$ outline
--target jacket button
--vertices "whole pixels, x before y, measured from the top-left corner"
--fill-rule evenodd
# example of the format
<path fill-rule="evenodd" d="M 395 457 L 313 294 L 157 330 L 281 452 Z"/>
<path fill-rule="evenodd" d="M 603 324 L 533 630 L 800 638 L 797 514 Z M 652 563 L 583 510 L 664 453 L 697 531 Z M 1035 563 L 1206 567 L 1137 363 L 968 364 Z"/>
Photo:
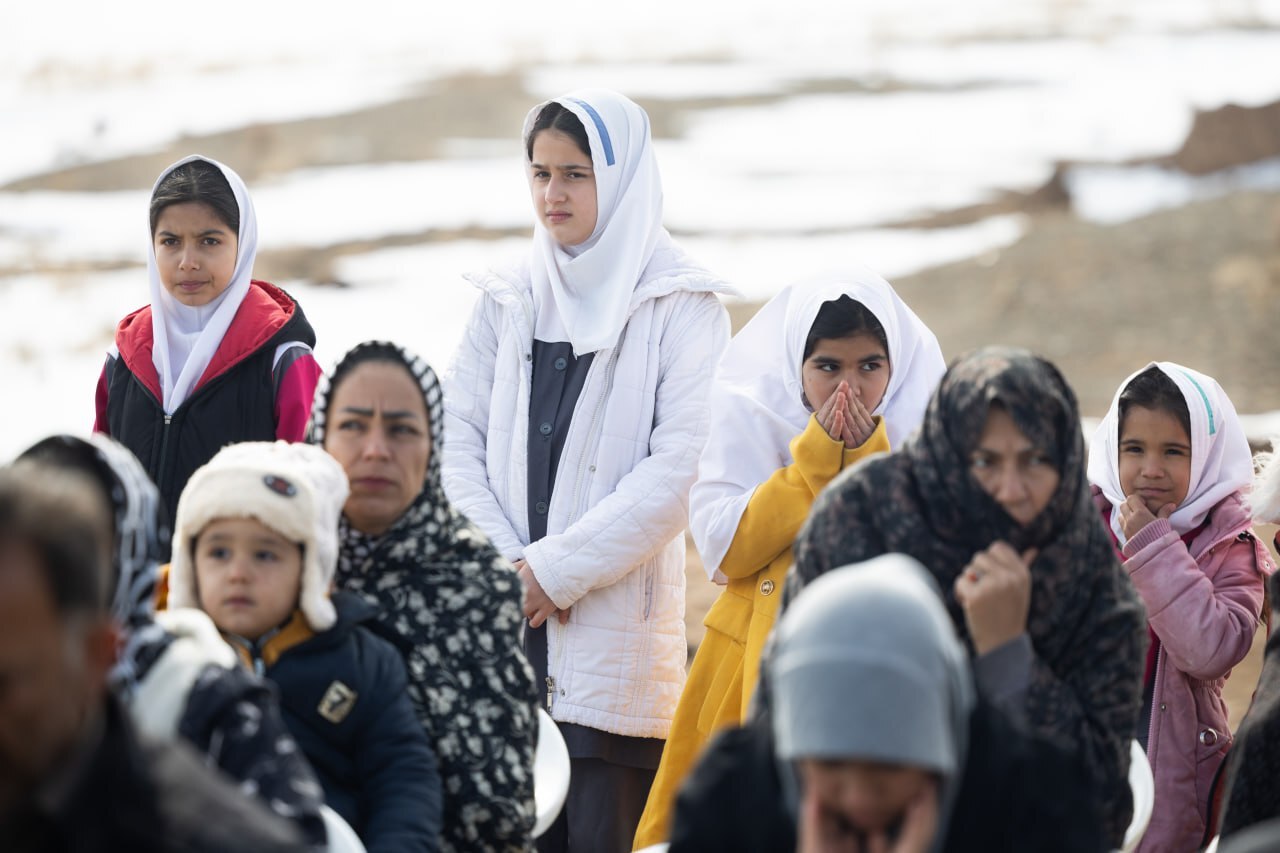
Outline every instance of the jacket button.
<path fill-rule="evenodd" d="M 1200 733 L 1199 738 L 1200 743 L 1207 746 L 1211 746 L 1217 743 L 1219 736 L 1215 729 L 1207 728 Z"/>
<path fill-rule="evenodd" d="M 526 353 L 525 357 L 527 362 L 532 360 L 532 354 L 530 353 Z"/>
<path fill-rule="evenodd" d="M 1162 712 L 1166 710 L 1166 704 L 1162 702 L 1159 707 Z"/>
<path fill-rule="evenodd" d="M 547 511 L 548 507 L 547 503 L 544 501 L 540 501 L 535 504 L 535 512 L 540 515 L 545 515 Z"/>
<path fill-rule="evenodd" d="M 774 591 L 775 587 L 774 581 L 770 579 L 766 579 L 761 584 L 759 589 L 762 595 L 768 596 Z"/>
<path fill-rule="evenodd" d="M 552 433 L 553 429 L 551 423 L 547 422 L 543 422 L 539 427 L 539 431 L 541 435 L 548 436 Z"/>
<path fill-rule="evenodd" d="M 559 357 L 555 359 L 554 364 L 555 369 L 560 370 L 565 370 L 567 366 L 567 360 L 563 357 Z"/>

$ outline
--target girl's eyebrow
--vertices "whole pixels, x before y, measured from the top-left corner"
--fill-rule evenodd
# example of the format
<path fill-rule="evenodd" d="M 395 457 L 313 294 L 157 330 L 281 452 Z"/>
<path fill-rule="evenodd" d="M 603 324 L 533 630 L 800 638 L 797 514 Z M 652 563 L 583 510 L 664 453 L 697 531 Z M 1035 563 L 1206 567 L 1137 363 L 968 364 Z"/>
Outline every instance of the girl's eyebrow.
<path fill-rule="evenodd" d="M 859 359 L 859 363 L 869 363 L 875 361 L 884 361 L 889 359 L 886 354 L 872 354 Z"/>
<path fill-rule="evenodd" d="M 559 164 L 554 167 L 558 169 L 567 171 L 571 170 L 578 171 L 592 171 L 592 165 L 571 164 Z M 531 168 L 540 169 L 544 169 L 548 168 L 546 165 L 535 162 L 530 163 Z"/>
<path fill-rule="evenodd" d="M 222 235 L 228 233 L 224 230 L 219 228 L 211 228 L 199 232 L 197 236 L 202 237 L 213 235 Z M 179 235 L 167 230 L 158 230 L 155 236 L 178 237 Z"/>

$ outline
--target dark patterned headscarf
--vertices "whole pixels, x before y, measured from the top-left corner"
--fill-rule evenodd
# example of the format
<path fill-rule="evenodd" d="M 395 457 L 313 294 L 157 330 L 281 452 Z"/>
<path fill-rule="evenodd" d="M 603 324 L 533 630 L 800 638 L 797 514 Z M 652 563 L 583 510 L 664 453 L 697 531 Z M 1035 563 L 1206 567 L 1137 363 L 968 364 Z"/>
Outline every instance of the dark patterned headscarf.
<path fill-rule="evenodd" d="M 1034 547 L 1040 550 L 1031 568 L 1032 590 L 1027 629 L 1035 654 L 1024 712 L 1035 730 L 1066 743 L 1088 763 L 1109 819 L 1108 832 L 1118 842 L 1131 810 L 1127 774 L 1129 746 L 1141 708 L 1142 656 L 1146 644 L 1143 608 L 1110 543 L 1091 500 L 1085 473 L 1084 446 L 1075 396 L 1058 370 L 1045 360 L 1018 349 L 988 348 L 961 357 L 949 367 L 928 407 L 921 429 L 897 454 L 872 458 L 842 473 L 818 498 L 796 542 L 796 572 L 801 583 L 839 566 L 895 551 L 915 557 L 936 577 L 957 630 L 968 640 L 964 615 L 954 596 L 953 584 L 975 554 L 1001 539 L 1020 551 Z M 1018 525 L 970 473 L 970 460 L 993 404 L 1002 405 L 1029 440 L 1052 458 L 1061 476 L 1046 508 L 1027 526 Z"/>
<path fill-rule="evenodd" d="M 169 530 L 159 522 L 160 496 L 141 464 L 127 448 L 107 436 L 96 433 L 85 439 L 69 435 L 50 436 L 29 448 L 18 458 L 31 463 L 81 471 L 101 485 L 114 513 L 115 548 L 113 555 L 114 578 L 107 587 L 111 592 L 110 611 L 122 631 L 121 646 L 117 662 L 108 677 L 111 688 L 127 703 L 152 665 L 174 639 L 154 621 L 160 555 L 168 550 Z"/>
<path fill-rule="evenodd" d="M 443 391 L 434 370 L 422 359 L 395 344 L 370 340 L 350 350 L 318 385 L 308 432 L 310 442 L 323 445 L 334 390 L 349 378 L 356 366 L 369 362 L 401 364 L 421 388 L 428 416 L 432 447 L 422 490 L 393 526 L 380 536 L 369 536 L 351 526 L 344 516 L 340 526 L 340 554 L 335 582 L 339 588 L 357 594 L 381 610 L 377 622 L 406 651 L 410 696 L 439 760 L 445 798 L 443 851 L 526 851 L 534 818 L 532 763 L 536 733 L 534 711 L 537 701 L 532 671 L 521 649 L 521 585 L 512 565 L 498 554 L 484 535 L 449 503 L 444 493 L 440 461 L 444 444 Z"/>

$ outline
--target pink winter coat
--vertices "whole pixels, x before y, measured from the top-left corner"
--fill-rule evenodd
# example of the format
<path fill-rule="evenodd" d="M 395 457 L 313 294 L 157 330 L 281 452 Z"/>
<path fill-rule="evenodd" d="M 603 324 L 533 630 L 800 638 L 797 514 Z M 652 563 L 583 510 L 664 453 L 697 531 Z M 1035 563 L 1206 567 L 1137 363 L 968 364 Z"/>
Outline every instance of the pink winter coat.
<path fill-rule="evenodd" d="M 1156 662 L 1147 755 L 1155 778 L 1155 810 L 1138 851 L 1169 853 L 1197 850 L 1204 832 L 1210 787 L 1232 741 L 1222 689 L 1231 669 L 1248 654 L 1259 623 L 1265 576 L 1275 570 L 1265 546 L 1250 531 L 1252 520 L 1239 492 L 1223 500 L 1211 510 L 1203 529 L 1187 548 L 1167 520 L 1160 518 L 1143 529 L 1123 548 L 1124 564 L 1147 609 L 1149 624 L 1161 642 Z M 1093 496 L 1100 512 L 1111 505 L 1095 486 Z"/>

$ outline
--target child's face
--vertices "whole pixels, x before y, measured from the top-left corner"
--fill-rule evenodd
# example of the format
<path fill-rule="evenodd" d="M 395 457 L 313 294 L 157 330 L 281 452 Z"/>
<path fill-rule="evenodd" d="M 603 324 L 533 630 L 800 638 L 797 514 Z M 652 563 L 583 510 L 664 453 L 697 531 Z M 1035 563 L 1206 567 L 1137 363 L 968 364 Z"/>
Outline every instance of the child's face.
<path fill-rule="evenodd" d="M 302 550 L 298 544 L 286 539 L 255 519 L 228 519 L 213 520 L 197 537 L 194 558 L 200 606 L 221 630 L 252 640 L 256 640 L 288 619 L 297 606 L 300 592 L 302 568 Z"/>
<path fill-rule="evenodd" d="M 860 332 L 850 337 L 835 339 L 820 338 L 802 366 L 802 384 L 806 400 L 815 411 L 821 408 L 842 381 L 847 381 L 850 388 L 869 413 L 880 405 L 890 380 L 891 366 L 885 348 L 873 333 Z"/>
<path fill-rule="evenodd" d="M 547 129 L 538 133 L 533 142 L 530 169 L 530 187 L 535 214 L 554 239 L 562 246 L 576 246 L 589 239 L 597 224 L 597 204 L 596 184 L 591 156 L 581 151 L 573 138 L 558 130 Z"/>
<path fill-rule="evenodd" d="M 208 304 L 229 286 L 235 269 L 239 237 L 215 213 L 208 205 L 196 202 L 171 204 L 162 210 L 157 220 L 153 243 L 157 267 L 162 285 L 180 303 L 195 307 Z"/>
<path fill-rule="evenodd" d="M 1121 424 L 1118 446 L 1118 462 L 1120 484 L 1126 497 L 1140 496 L 1151 513 L 1156 516 L 1165 505 L 1180 505 L 1188 494 L 1191 472 L 1191 440 L 1176 416 L 1166 411 L 1131 405 L 1126 412 Z"/>

